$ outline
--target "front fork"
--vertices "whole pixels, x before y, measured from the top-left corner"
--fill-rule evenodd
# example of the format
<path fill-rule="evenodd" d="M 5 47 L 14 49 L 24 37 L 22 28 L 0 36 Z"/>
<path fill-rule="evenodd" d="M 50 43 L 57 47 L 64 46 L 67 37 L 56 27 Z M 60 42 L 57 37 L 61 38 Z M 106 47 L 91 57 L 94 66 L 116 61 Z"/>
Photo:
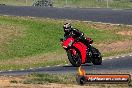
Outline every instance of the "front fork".
<path fill-rule="evenodd" d="M 70 49 L 75 57 L 76 53 L 77 55 L 77 51 L 74 49 Z"/>

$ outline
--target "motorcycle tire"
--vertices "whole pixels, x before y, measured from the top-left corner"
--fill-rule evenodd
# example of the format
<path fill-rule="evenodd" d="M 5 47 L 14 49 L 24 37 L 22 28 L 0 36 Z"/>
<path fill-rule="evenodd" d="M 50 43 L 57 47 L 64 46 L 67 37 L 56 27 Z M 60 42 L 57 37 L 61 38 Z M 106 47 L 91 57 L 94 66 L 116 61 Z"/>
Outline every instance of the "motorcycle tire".
<path fill-rule="evenodd" d="M 92 63 L 95 65 L 101 65 L 102 63 L 102 58 L 101 54 L 98 49 L 97 49 L 93 47 L 92 48 Z"/>
<path fill-rule="evenodd" d="M 74 67 L 78 67 L 81 66 L 81 58 L 79 53 L 77 52 L 76 56 L 73 55 L 71 50 L 68 50 L 67 53 L 68 58 L 70 62 Z"/>

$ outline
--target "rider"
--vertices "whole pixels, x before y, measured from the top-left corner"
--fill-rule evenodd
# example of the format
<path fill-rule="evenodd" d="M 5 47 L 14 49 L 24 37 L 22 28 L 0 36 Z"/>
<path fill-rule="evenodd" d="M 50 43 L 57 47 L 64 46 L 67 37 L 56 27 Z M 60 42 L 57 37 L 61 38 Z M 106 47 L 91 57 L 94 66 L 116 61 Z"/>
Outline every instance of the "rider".
<path fill-rule="evenodd" d="M 70 23 L 66 23 L 63 25 L 64 33 L 65 31 L 64 37 L 69 36 L 67 35 L 72 35 L 73 37 L 73 38 L 77 39 L 82 42 L 87 46 L 89 47 L 89 43 L 91 40 L 91 38 L 89 38 L 90 40 L 88 42 L 87 38 L 84 37 L 84 33 L 75 28 L 72 27 Z"/>

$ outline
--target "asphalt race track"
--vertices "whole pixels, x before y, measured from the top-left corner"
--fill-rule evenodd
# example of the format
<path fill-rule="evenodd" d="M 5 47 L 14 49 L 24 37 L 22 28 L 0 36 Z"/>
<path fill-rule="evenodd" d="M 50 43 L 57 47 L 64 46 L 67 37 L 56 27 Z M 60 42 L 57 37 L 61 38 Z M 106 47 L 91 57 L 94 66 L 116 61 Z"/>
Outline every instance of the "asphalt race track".
<path fill-rule="evenodd" d="M 41 17 L 48 18 L 61 19 L 65 19 L 80 20 L 87 21 L 102 22 L 109 23 L 120 24 L 124 24 L 131 25 L 132 23 L 132 10 L 121 10 L 104 9 L 94 8 L 96 9 L 92 8 L 90 9 L 82 8 L 83 9 L 79 8 L 75 9 L 76 8 L 52 8 L 36 7 L 31 7 L 31 6 L 29 7 L 25 6 L 27 7 L 21 6 L 22 7 L 12 6 L 0 6 L 0 15 L 7 15 L 24 16 Z"/>
<path fill-rule="evenodd" d="M 67 19 L 78 20 L 87 21 L 102 22 L 118 24 L 124 24 L 131 25 L 132 23 L 132 10 L 121 10 L 103 9 L 84 9 L 62 8 L 51 8 L 33 7 L 25 7 L 7 6 L 0 6 L 0 15 L 5 15 L 22 16 L 40 17 L 48 18 L 61 19 Z M 83 68 L 87 70 L 87 72 L 97 72 L 111 72 L 109 71 L 118 72 L 132 72 L 132 54 L 130 55 L 122 56 L 113 58 L 109 58 L 105 60 L 103 60 L 103 64 L 101 65 L 96 65 L 96 66 L 92 64 L 83 65 Z M 34 72 L 45 73 L 62 73 L 71 72 L 75 73 L 77 70 L 77 68 L 70 65 L 66 65 L 62 66 L 63 65 L 60 65 L 56 66 L 52 66 L 54 67 L 46 66 L 48 67 L 31 68 L 27 70 L 22 69 L 17 71 L 11 71 L 13 70 L 5 71 L 0 71 L 0 75 L 22 75 Z"/>
<path fill-rule="evenodd" d="M 132 72 L 132 54 L 129 54 L 131 55 L 117 57 L 113 58 L 108 58 L 104 60 L 103 61 L 102 65 L 98 65 L 88 64 L 82 66 L 87 72 L 88 73 L 100 73 L 105 72 L 103 73 L 109 72 L 107 73 L 112 72 Z M 72 73 L 76 73 L 78 68 L 74 67 L 70 65 L 66 65 L 62 66 L 63 65 L 60 65 L 51 67 L 50 66 L 44 67 L 35 68 L 31 68 L 27 70 L 21 69 L 23 70 L 15 71 L 10 71 L 12 70 L 0 72 L 0 75 L 22 75 L 31 73 L 35 72 L 42 73 L 70 73 L 68 72 Z"/>

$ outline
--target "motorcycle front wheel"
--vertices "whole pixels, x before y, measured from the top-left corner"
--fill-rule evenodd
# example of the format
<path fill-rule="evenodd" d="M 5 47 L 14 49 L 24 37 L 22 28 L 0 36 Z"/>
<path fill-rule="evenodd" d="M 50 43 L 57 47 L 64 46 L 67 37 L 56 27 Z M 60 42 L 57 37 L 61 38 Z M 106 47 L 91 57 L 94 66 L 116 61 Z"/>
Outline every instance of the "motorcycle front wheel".
<path fill-rule="evenodd" d="M 81 66 L 81 58 L 79 53 L 77 51 L 76 55 L 73 55 L 72 51 L 70 50 L 68 50 L 67 53 L 68 58 L 70 62 L 74 67 L 78 67 Z"/>

